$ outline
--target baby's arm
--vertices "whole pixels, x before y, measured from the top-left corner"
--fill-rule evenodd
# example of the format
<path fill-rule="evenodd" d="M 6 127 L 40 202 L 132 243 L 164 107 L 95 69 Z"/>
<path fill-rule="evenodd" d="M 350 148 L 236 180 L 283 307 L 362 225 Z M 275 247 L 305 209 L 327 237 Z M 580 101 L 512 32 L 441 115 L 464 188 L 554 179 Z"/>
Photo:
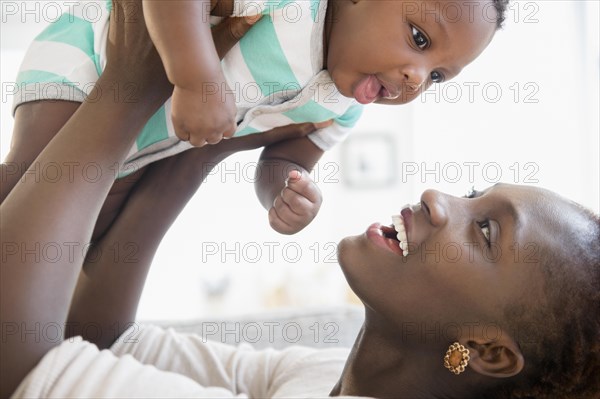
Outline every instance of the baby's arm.
<path fill-rule="evenodd" d="M 289 140 L 266 147 L 261 154 L 256 174 L 255 190 L 261 203 L 269 212 L 269 221 L 272 228 L 281 234 L 295 234 L 304 228 L 316 217 L 322 202 L 321 192 L 311 178 L 309 173 L 323 154 L 322 150 L 306 137 L 297 139 Z M 326 122 L 321 128 L 331 124 Z"/>
<path fill-rule="evenodd" d="M 207 143 L 214 144 L 218 142 L 224 137 L 231 137 L 236 130 L 235 119 L 236 110 L 234 96 L 228 88 L 224 77 L 219 58 L 212 39 L 209 21 L 209 14 L 218 15 L 230 15 L 233 9 L 233 0 L 144 0 L 143 5 L 144 14 L 150 35 L 160 55 L 170 82 L 175 86 L 172 101 L 172 115 L 175 131 L 178 137 L 196 146 L 202 146 Z"/>

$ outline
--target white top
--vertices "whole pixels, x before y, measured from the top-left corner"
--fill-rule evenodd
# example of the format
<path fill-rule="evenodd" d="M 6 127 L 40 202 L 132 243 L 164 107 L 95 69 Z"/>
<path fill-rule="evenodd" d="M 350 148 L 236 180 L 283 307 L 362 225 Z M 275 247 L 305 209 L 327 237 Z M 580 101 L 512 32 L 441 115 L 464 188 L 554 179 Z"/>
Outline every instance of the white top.
<path fill-rule="evenodd" d="M 220 398 L 225 397 L 248 398 L 326 398 L 339 379 L 349 353 L 349 349 L 317 349 L 295 346 L 279 351 L 270 349 L 258 351 L 246 344 L 236 347 L 208 341 L 197 335 L 176 333 L 173 329 L 166 330 L 153 326 L 134 326 L 125 332 L 110 350 L 99 351 L 95 345 L 83 341 L 80 337 L 69 339 L 46 354 L 19 386 L 12 398 L 46 398 L 50 397 L 103 398 L 132 397 Z"/>

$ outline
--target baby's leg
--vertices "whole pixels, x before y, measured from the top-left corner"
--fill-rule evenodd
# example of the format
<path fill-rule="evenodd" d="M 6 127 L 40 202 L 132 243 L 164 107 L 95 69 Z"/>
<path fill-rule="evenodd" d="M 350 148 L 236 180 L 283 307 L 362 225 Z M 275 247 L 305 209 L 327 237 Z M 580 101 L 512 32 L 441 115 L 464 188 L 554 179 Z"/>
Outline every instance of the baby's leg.
<path fill-rule="evenodd" d="M 81 104 L 77 102 L 61 101 L 38 101 L 23 104 L 17 108 L 11 148 L 5 162 L 1 166 L 0 204 L 20 181 L 46 179 L 56 179 L 57 168 L 49 167 L 42 168 L 40 164 L 24 176 L 26 170 L 32 165 L 39 154 L 75 112 Z M 103 235 L 110 226 L 119 212 L 133 187 L 144 172 L 144 167 L 125 178 L 115 181 L 105 201 L 97 221 L 92 238 L 94 240 Z M 83 173 L 82 168 L 73 167 L 72 173 Z M 57 163 L 67 162 L 65 159 Z M 90 168 L 91 173 L 96 171 Z"/>
<path fill-rule="evenodd" d="M 5 198 L 19 181 L 27 169 L 32 165 L 34 160 L 56 134 L 64 125 L 78 108 L 81 103 L 65 101 L 37 101 L 24 104 L 18 107 L 15 116 L 15 124 L 10 151 L 4 163 L 0 164 L 1 170 L 0 203 L 4 202 Z M 33 174 L 24 178 L 35 179 L 40 177 Z"/>

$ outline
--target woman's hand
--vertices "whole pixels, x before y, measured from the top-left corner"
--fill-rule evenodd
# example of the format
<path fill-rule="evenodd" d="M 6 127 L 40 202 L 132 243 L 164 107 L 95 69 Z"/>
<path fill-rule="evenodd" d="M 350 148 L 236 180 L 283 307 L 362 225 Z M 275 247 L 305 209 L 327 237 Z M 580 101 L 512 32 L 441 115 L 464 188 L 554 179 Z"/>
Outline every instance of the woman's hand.
<path fill-rule="evenodd" d="M 142 0 L 112 0 L 112 8 L 110 19 L 107 48 L 107 65 L 100 79 L 108 79 L 114 84 L 118 85 L 119 93 L 129 93 L 128 99 L 116 99 L 124 101 L 142 102 L 146 103 L 153 100 L 160 105 L 166 101 L 172 92 L 172 86 L 168 80 L 160 57 L 152 42 L 147 29 L 143 13 Z"/>
<path fill-rule="evenodd" d="M 283 126 L 264 132 L 255 133 L 222 141 L 215 145 L 201 148 L 205 151 L 205 158 L 209 161 L 215 161 L 219 162 L 235 152 L 245 151 L 265 147 L 281 142 L 305 137 L 314 132 L 332 125 L 333 120 L 329 120 L 321 123 L 314 123 L 308 122 Z M 198 151 L 194 148 L 193 151 Z"/>
<path fill-rule="evenodd" d="M 107 64 L 101 79 L 106 79 L 113 84 L 119 85 L 119 93 L 128 93 L 127 97 L 120 100 L 138 102 L 157 107 L 161 105 L 172 95 L 173 87 L 169 81 L 159 55 L 152 42 L 146 26 L 142 4 L 142 0 L 112 0 L 112 9 L 109 29 L 107 51 Z M 228 18 L 211 30 L 218 55 L 221 59 L 260 18 L 259 16 L 240 18 Z"/>
<path fill-rule="evenodd" d="M 291 140 L 304 137 L 320 128 L 330 125 L 331 121 L 317 124 L 305 123 L 279 127 L 267 132 L 254 134 L 222 141 L 215 145 L 198 148 L 193 148 L 171 157 L 166 158 L 149 165 L 147 170 L 135 187 L 119 217 L 129 221 L 123 225 L 129 229 L 133 228 L 138 229 L 141 233 L 135 235 L 140 249 L 139 256 L 144 257 L 144 250 L 152 250 L 152 255 L 156 247 L 152 243 L 158 244 L 170 226 L 175 220 L 190 199 L 210 174 L 213 168 L 230 155 L 240 151 L 249 150 L 273 144 L 283 140 Z M 158 214 L 155 209 L 162 209 Z"/>

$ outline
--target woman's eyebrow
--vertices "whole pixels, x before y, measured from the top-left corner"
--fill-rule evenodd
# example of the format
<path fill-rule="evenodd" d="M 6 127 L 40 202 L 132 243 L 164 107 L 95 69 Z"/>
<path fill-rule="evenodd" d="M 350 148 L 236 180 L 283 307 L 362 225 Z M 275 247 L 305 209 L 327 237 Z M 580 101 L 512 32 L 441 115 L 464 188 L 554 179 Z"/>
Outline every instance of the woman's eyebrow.
<path fill-rule="evenodd" d="M 514 226 L 516 227 L 520 225 L 521 221 L 520 213 L 515 206 L 513 202 L 507 201 L 502 201 L 502 204 L 501 208 L 505 210 L 509 215 Z M 474 198 L 480 197 L 492 191 L 497 189 L 503 186 L 500 184 L 496 184 L 481 191 L 477 190 L 473 190 Z"/>
<path fill-rule="evenodd" d="M 515 206 L 514 202 L 505 199 L 501 201 L 500 208 L 508 213 L 512 223 L 511 233 L 513 242 L 517 242 L 518 235 L 519 229 L 517 228 L 521 225 L 522 219 L 519 210 Z M 484 190 L 481 194 L 485 194 L 494 190 L 497 190 L 503 186 L 502 184 L 498 183 Z"/>
<path fill-rule="evenodd" d="M 486 190 L 482 191 L 476 190 L 474 187 L 470 189 L 468 193 L 462 196 L 462 198 L 477 198 L 483 195 L 484 194 Z"/>
<path fill-rule="evenodd" d="M 520 242 L 521 231 L 520 227 L 522 219 L 519 214 L 513 203 L 507 202 L 505 207 L 510 219 L 510 227 L 507 226 L 508 240 L 514 247 L 526 249 L 529 243 L 524 243 Z M 502 225 L 501 228 L 502 231 Z"/>

